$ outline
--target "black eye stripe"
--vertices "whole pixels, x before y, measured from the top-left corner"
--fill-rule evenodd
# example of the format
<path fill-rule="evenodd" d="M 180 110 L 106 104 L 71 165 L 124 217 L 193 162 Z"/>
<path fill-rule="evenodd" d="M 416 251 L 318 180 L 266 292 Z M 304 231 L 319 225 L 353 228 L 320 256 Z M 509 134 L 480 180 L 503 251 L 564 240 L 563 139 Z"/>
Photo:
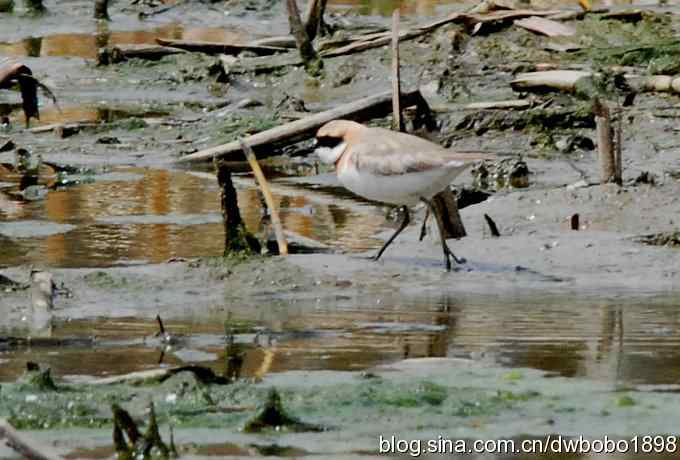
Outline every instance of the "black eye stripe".
<path fill-rule="evenodd" d="M 330 137 L 326 136 L 328 137 L 318 137 L 317 140 L 317 146 L 322 147 L 333 148 L 340 144 L 343 140 L 340 138 L 334 137 Z"/>

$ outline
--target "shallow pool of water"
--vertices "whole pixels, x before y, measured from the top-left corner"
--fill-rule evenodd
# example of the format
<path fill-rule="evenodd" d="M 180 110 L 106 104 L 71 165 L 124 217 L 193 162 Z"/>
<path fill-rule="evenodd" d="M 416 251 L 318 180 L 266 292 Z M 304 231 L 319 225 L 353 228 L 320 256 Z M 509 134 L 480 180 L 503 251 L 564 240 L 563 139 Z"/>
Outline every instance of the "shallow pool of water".
<path fill-rule="evenodd" d="M 559 298 L 497 301 L 493 299 L 407 298 L 397 297 L 340 299 L 332 303 L 273 305 L 252 304 L 229 307 L 229 313 L 213 311 L 166 322 L 166 330 L 180 340 L 167 349 L 152 338 L 159 328 L 154 320 L 105 318 L 55 322 L 51 334 L 53 339 L 95 339 L 95 347 L 75 341 L 73 345 L 18 347 L 0 351 L 0 381 L 12 381 L 23 372 L 26 360 L 53 368 L 55 375 L 84 375 L 105 376 L 155 368 L 161 363 L 167 365 L 198 363 L 210 366 L 218 372 L 225 371 L 224 324 L 238 324 L 235 337 L 244 352 L 243 376 L 257 376 L 290 370 L 359 370 L 405 358 L 430 357 L 461 357 L 509 367 L 530 367 L 569 377 L 585 377 L 615 385 L 676 384 L 680 379 L 680 316 L 675 299 L 656 299 L 611 303 Z M 3 327 L 0 336 L 16 335 L 15 327 Z"/>
<path fill-rule="evenodd" d="M 0 265 L 34 264 L 51 267 L 101 267 L 130 264 L 162 262 L 174 257 L 216 256 L 223 253 L 224 235 L 219 202 L 219 189 L 215 179 L 180 171 L 134 168 L 119 168 L 110 173 L 92 176 L 93 182 L 50 191 L 42 201 L 26 201 L 0 192 Z M 374 207 L 355 204 L 347 208 L 327 200 L 315 200 L 314 193 L 291 189 L 290 195 L 283 191 L 274 194 L 285 229 L 307 238 L 326 244 L 351 250 L 364 250 L 376 246 L 379 242 L 373 238 L 385 223 L 385 219 Z M 244 180 L 238 191 L 238 202 L 247 227 L 252 233 L 268 232 L 269 226 L 263 220 L 263 205 L 258 191 L 252 182 Z"/>

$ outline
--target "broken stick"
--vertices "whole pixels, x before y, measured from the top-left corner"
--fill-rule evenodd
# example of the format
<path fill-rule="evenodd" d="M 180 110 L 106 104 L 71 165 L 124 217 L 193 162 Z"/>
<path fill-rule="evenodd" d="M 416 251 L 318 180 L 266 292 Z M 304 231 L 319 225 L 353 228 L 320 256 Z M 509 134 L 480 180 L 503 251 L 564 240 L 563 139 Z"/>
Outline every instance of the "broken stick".
<path fill-rule="evenodd" d="M 546 91 L 555 90 L 569 92 L 574 92 L 578 81 L 587 78 L 592 78 L 593 72 L 570 70 L 549 70 L 551 71 L 531 72 L 519 74 L 510 84 L 513 90 L 518 91 Z"/>
<path fill-rule="evenodd" d="M 398 8 L 394 10 L 392 17 L 392 92 L 393 114 L 392 129 L 402 132 L 404 131 L 404 127 L 401 116 L 400 101 L 400 74 L 399 51 L 399 32 L 400 12 Z"/>
<path fill-rule="evenodd" d="M 240 140 L 241 147 L 251 167 L 264 196 L 266 203 L 270 211 L 272 224 L 275 234 L 280 255 L 288 255 L 288 247 L 281 222 L 279 217 L 278 210 L 275 204 L 267 181 L 258 163 L 255 155 L 252 149 L 244 140 Z"/>
<path fill-rule="evenodd" d="M 593 105 L 593 110 L 595 117 L 597 137 L 597 144 L 600 168 L 600 183 L 604 183 L 615 182 L 616 176 L 616 161 L 613 140 L 610 113 L 609 108 L 596 98 Z"/>
<path fill-rule="evenodd" d="M 313 41 L 315 38 L 323 33 L 325 25 L 323 20 L 323 16 L 326 8 L 327 0 L 308 0 L 307 9 L 305 14 L 304 25 L 305 29 L 310 41 Z"/>
<path fill-rule="evenodd" d="M 376 118 L 382 118 L 391 112 L 392 91 L 354 101 L 320 113 L 257 133 L 243 140 L 257 153 L 259 148 L 267 146 L 270 151 L 272 147 L 281 147 L 314 137 L 317 130 L 327 122 L 337 119 L 348 119 L 360 122 Z M 214 157 L 222 157 L 242 150 L 239 141 L 233 141 L 222 145 L 206 149 L 183 157 L 177 160 L 181 163 L 185 162 L 210 160 Z M 430 109 L 419 90 L 402 93 L 401 101 L 404 107 L 417 106 L 425 117 Z"/>
<path fill-rule="evenodd" d="M 615 129 L 615 176 L 614 180 L 618 185 L 622 185 L 622 134 L 622 122 L 623 114 L 621 113 L 621 109 L 619 109 L 618 123 Z"/>
<path fill-rule="evenodd" d="M 186 53 L 187 51 L 182 49 L 158 45 L 134 44 L 121 44 L 111 47 L 107 47 L 99 49 L 97 59 L 97 65 L 106 65 L 118 63 L 132 58 L 151 60 L 158 60 L 166 56 L 177 54 Z"/>
<path fill-rule="evenodd" d="M 286 0 L 286 4 L 288 13 L 288 18 L 291 31 L 296 41 L 296 45 L 306 71 L 310 76 L 315 77 L 320 76 L 323 68 L 323 62 L 315 50 L 301 20 L 298 8 L 295 0 Z"/>
<path fill-rule="evenodd" d="M 199 52 L 207 54 L 219 54 L 236 55 L 244 51 L 252 52 L 259 55 L 271 55 L 277 53 L 290 51 L 283 47 L 246 44 L 215 42 L 192 40 L 157 38 L 156 41 L 159 45 L 180 49 L 192 52 Z"/>

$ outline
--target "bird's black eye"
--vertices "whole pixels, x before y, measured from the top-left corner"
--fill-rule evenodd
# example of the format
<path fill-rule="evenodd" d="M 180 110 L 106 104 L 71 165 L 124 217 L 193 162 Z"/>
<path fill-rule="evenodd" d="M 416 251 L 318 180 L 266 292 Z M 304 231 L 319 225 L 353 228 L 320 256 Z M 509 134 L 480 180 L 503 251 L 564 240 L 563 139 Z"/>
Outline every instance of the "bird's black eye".
<path fill-rule="evenodd" d="M 333 148 L 335 147 L 342 142 L 342 138 L 326 136 L 322 137 L 319 137 L 315 140 L 317 140 L 316 146 L 319 147 Z"/>

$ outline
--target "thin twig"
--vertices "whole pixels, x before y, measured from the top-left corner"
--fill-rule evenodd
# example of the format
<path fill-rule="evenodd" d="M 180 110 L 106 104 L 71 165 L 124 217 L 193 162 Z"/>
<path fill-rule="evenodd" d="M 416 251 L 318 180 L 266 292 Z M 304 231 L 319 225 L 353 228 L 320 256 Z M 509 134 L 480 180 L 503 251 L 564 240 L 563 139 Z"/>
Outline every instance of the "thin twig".
<path fill-rule="evenodd" d="M 484 217 L 487 224 L 490 230 L 492 238 L 493 237 L 499 237 L 501 236 L 496 224 L 488 214 L 484 214 Z"/>
<path fill-rule="evenodd" d="M 616 162 L 612 136 L 610 112 L 607 105 L 596 99 L 593 106 L 593 111 L 595 116 L 597 137 L 597 144 L 600 166 L 600 181 L 602 184 L 615 181 L 616 171 Z"/>
<path fill-rule="evenodd" d="M 393 129 L 402 132 L 404 131 L 403 121 L 401 117 L 400 100 L 400 72 L 399 49 L 399 32 L 400 12 L 398 8 L 394 10 L 392 17 L 392 89 L 393 93 L 392 97 L 393 111 Z"/>
<path fill-rule="evenodd" d="M 288 247 L 287 243 L 277 209 L 274 202 L 268 183 L 258 163 L 252 148 L 241 139 L 240 144 L 258 182 L 271 213 L 272 226 L 273 226 L 280 255 L 288 255 Z"/>
<path fill-rule="evenodd" d="M 622 185 L 623 181 L 622 180 L 622 122 L 623 114 L 621 109 L 619 106 L 618 121 L 615 136 L 615 176 L 614 180 L 618 185 Z"/>

